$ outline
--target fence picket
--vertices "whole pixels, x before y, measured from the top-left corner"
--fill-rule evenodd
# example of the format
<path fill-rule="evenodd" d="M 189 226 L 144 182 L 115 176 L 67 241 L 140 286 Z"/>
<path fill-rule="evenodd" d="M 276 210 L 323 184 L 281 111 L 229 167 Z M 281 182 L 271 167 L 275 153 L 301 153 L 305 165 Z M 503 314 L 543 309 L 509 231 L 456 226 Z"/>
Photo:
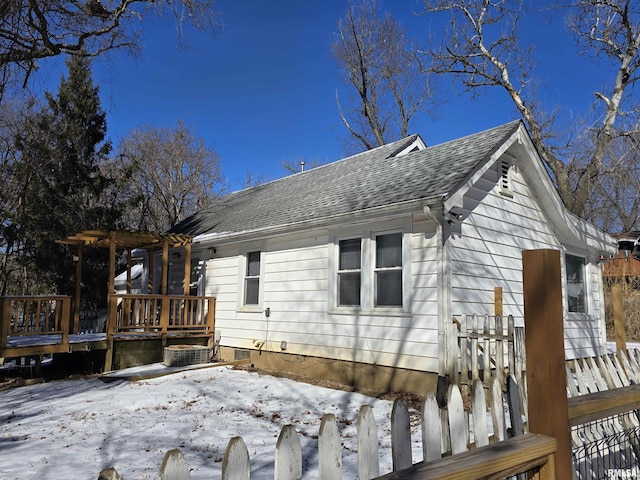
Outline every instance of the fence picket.
<path fill-rule="evenodd" d="M 461 318 L 459 340 L 460 362 L 460 372 L 463 382 L 467 382 L 469 378 L 468 372 L 469 340 L 467 333 L 467 326 L 468 318 L 466 315 L 462 315 Z"/>
<path fill-rule="evenodd" d="M 509 413 L 511 424 L 511 432 L 510 437 L 518 436 L 524 434 L 524 428 L 520 400 L 517 383 L 513 375 L 509 374 L 507 381 L 507 401 L 509 409 Z"/>
<path fill-rule="evenodd" d="M 373 410 L 370 405 L 363 405 L 358 413 L 358 418 L 356 424 L 358 435 L 358 478 L 365 480 L 370 480 L 380 476 L 380 463 L 378 453 L 378 430 L 376 426 L 376 420 L 373 414 Z"/>
<path fill-rule="evenodd" d="M 122 478 L 119 474 L 115 468 L 111 467 L 109 468 L 103 469 L 99 474 L 98 480 L 122 480 Z"/>
<path fill-rule="evenodd" d="M 190 472 L 190 468 L 183 455 L 179 449 L 172 449 L 165 454 L 164 458 L 159 471 L 159 480 L 191 480 Z"/>
<path fill-rule="evenodd" d="M 474 381 L 479 379 L 479 363 L 478 359 L 479 355 L 478 342 L 478 317 L 476 313 L 472 317 L 472 327 L 471 343 L 470 347 L 471 351 L 471 380 Z"/>
<path fill-rule="evenodd" d="M 467 428 L 462 398 L 460 390 L 456 384 L 449 387 L 448 403 L 447 408 L 449 419 L 449 427 L 451 446 L 451 452 L 453 455 L 467 451 Z"/>
<path fill-rule="evenodd" d="M 393 471 L 399 471 L 411 467 L 412 463 L 411 438 L 411 433 L 409 412 L 406 402 L 401 398 L 397 398 L 394 402 L 391 415 L 391 431 Z"/>
<path fill-rule="evenodd" d="M 435 396 L 432 392 L 428 392 L 425 397 L 422 403 L 421 416 L 422 423 L 423 457 L 424 461 L 429 461 L 438 459 L 442 457 L 441 432 L 441 427 L 440 410 Z"/>
<path fill-rule="evenodd" d="M 490 383 L 491 374 L 491 337 L 490 339 L 491 331 L 491 320 L 492 316 L 486 314 L 484 315 L 483 336 L 482 342 L 483 346 L 483 379 L 486 383 Z"/>
<path fill-rule="evenodd" d="M 506 428 L 504 418 L 503 396 L 502 391 L 502 385 L 500 379 L 496 377 L 491 384 L 491 394 L 490 409 L 491 407 L 494 436 L 497 441 L 504 441 L 506 437 Z"/>
<path fill-rule="evenodd" d="M 476 379 L 472 386 L 472 410 L 474 433 L 474 441 L 477 447 L 484 446 L 489 444 L 486 416 L 486 401 L 484 391 L 484 387 L 479 379 Z"/>
<path fill-rule="evenodd" d="M 250 480 L 250 460 L 248 451 L 244 440 L 240 437 L 234 437 L 229 442 L 225 451 L 222 463 L 222 480 Z"/>
<path fill-rule="evenodd" d="M 340 480 L 342 477 L 342 446 L 336 418 L 333 414 L 325 414 L 322 418 L 320 427 L 318 440 L 319 472 L 319 480 Z"/>
<path fill-rule="evenodd" d="M 300 442 L 296 431 L 294 425 L 285 425 L 281 431 L 276 444 L 274 474 L 274 480 L 301 480 L 302 476 L 302 454 Z"/>

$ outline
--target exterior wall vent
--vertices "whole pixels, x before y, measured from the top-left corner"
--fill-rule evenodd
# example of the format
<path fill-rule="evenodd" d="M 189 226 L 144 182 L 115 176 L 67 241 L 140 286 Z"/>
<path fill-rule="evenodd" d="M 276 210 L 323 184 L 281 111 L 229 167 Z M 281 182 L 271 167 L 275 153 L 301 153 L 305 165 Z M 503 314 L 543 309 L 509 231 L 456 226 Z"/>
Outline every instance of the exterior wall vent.
<path fill-rule="evenodd" d="M 250 359 L 251 352 L 250 350 L 242 349 L 234 349 L 234 360 L 243 360 Z"/>

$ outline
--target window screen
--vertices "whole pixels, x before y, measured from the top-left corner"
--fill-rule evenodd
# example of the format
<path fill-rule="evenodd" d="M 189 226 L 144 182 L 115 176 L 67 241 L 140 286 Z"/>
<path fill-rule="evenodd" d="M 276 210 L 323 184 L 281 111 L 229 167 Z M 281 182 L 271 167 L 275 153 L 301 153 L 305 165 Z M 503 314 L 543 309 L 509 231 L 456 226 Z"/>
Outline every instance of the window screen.
<path fill-rule="evenodd" d="M 340 240 L 339 245 L 338 287 L 338 306 L 360 306 L 361 302 L 361 239 L 356 239 Z"/>
<path fill-rule="evenodd" d="M 402 307 L 402 233 L 394 233 L 392 234 L 380 235 L 376 236 L 375 291 L 375 306 Z"/>
<path fill-rule="evenodd" d="M 565 257 L 567 284 L 568 312 L 577 313 L 586 313 L 586 298 L 585 273 L 585 258 L 567 254 Z"/>
<path fill-rule="evenodd" d="M 259 291 L 260 269 L 260 257 L 261 255 L 259 251 L 249 252 L 246 257 L 245 295 L 245 305 L 259 305 Z"/>

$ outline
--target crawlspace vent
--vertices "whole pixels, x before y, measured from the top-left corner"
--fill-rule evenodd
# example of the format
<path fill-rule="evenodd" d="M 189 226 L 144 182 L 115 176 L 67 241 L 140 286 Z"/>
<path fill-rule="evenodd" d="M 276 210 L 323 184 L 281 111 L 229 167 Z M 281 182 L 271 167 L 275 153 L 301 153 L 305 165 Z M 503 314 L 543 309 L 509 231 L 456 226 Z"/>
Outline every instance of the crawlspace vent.
<path fill-rule="evenodd" d="M 242 360 L 249 359 L 251 354 L 250 350 L 240 349 L 234 349 L 234 360 Z"/>

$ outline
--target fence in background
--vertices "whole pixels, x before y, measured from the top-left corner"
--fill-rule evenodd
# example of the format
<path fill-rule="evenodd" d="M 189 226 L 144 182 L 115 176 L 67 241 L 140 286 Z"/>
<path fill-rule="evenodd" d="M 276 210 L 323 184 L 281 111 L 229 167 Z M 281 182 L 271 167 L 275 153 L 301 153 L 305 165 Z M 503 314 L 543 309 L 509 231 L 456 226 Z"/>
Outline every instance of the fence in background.
<path fill-rule="evenodd" d="M 622 472 L 629 475 L 628 478 L 640 477 L 640 421 L 637 411 L 640 394 L 640 359 L 638 350 L 619 350 L 617 354 L 575 360 L 567 362 L 567 389 L 570 397 L 569 402 L 571 429 L 572 455 L 577 479 L 584 480 L 609 479 Z M 593 405 L 588 412 L 589 404 Z"/>
<path fill-rule="evenodd" d="M 497 378 L 505 390 L 507 374 L 512 374 L 520 387 L 520 400 L 525 412 L 527 402 L 526 387 L 526 357 L 524 327 L 516 327 L 513 316 L 489 315 L 474 315 L 455 316 L 449 327 L 451 331 L 447 337 L 450 341 L 448 349 L 451 360 L 448 374 L 451 382 L 463 386 L 468 386 L 477 380 L 481 380 L 486 387 L 490 386 Z"/>
<path fill-rule="evenodd" d="M 493 475 L 497 477 L 524 472 L 539 476 L 530 478 L 553 479 L 553 471 L 547 466 L 553 463 L 556 442 L 552 438 L 524 433 L 517 385 L 511 376 L 506 397 L 497 378 L 492 382 L 488 402 L 482 382 L 476 379 L 471 388 L 471 422 L 458 386 L 452 385 L 449 390 L 446 408 L 440 408 L 434 395 L 429 392 L 423 400 L 420 416 L 423 455 L 424 461 L 414 465 L 412 457 L 410 412 L 404 400 L 398 399 L 394 402 L 391 419 L 391 436 L 393 471 L 380 478 L 378 432 L 372 409 L 369 405 L 363 405 L 358 414 L 357 425 L 358 478 L 364 480 L 378 478 L 393 479 L 408 478 L 411 469 L 420 469 L 420 478 L 428 479 L 449 478 L 474 472 L 482 472 L 483 476 Z M 334 480 L 342 477 L 342 445 L 335 416 L 328 414 L 322 418 L 318 436 L 318 470 L 320 479 Z M 281 431 L 275 447 L 274 479 L 302 479 L 302 449 L 294 425 L 285 425 Z M 235 437 L 228 443 L 222 463 L 222 480 L 250 479 L 250 457 L 244 441 L 241 437 Z M 159 471 L 160 480 L 185 480 L 190 478 L 189 465 L 179 450 L 175 449 L 166 454 Z M 100 472 L 99 480 L 114 480 L 122 478 L 113 467 Z M 486 412 L 490 404 L 490 415 Z"/>

